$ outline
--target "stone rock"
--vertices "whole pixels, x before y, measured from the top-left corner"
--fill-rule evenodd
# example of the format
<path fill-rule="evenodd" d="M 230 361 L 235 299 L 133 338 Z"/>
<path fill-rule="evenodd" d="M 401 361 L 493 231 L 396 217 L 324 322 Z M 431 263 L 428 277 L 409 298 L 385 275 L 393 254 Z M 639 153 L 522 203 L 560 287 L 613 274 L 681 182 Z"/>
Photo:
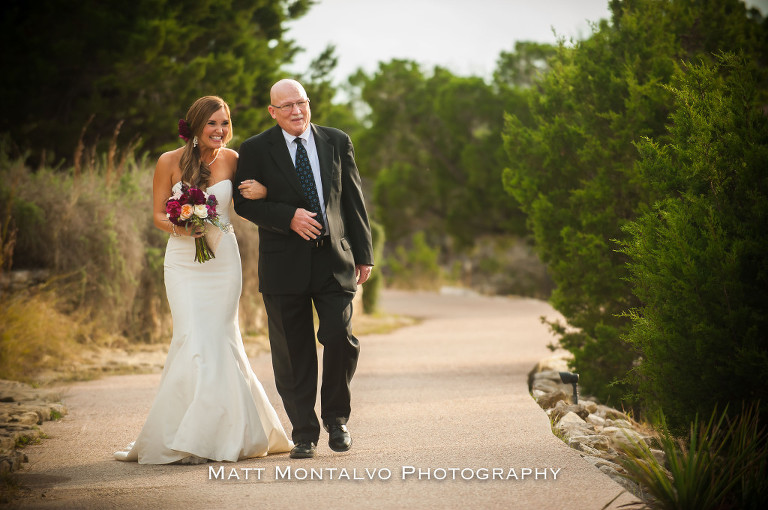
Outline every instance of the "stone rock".
<path fill-rule="evenodd" d="M 587 455 L 582 457 L 593 465 L 599 469 L 603 467 L 607 467 L 613 469 L 617 474 L 619 469 L 621 469 L 619 465 L 615 463 L 598 456 L 591 456 Z"/>
<path fill-rule="evenodd" d="M 41 424 L 42 420 L 38 413 L 34 411 L 25 411 L 13 417 L 11 421 L 24 425 L 34 425 Z"/>
<path fill-rule="evenodd" d="M 606 423 L 606 420 L 595 414 L 589 414 L 585 419 L 586 422 L 591 424 L 595 426 L 596 428 L 599 427 L 604 427 Z"/>
<path fill-rule="evenodd" d="M 18 443 L 24 444 L 36 441 L 42 436 L 38 426 L 44 422 L 67 414 L 66 407 L 57 401 L 60 397 L 58 393 L 52 391 L 35 388 L 25 384 L 13 381 L 0 380 L 0 472 L 14 471 L 18 470 L 22 462 L 28 462 L 28 456 L 15 448 Z"/>
<path fill-rule="evenodd" d="M 666 462 L 666 454 L 662 450 L 656 449 L 651 448 L 650 451 L 653 455 L 656 460 L 660 465 L 664 466 Z"/>
<path fill-rule="evenodd" d="M 563 390 L 558 390 L 553 392 L 545 394 L 538 399 L 537 402 L 543 409 L 553 408 L 557 402 L 563 400 L 567 400 L 568 396 Z"/>
<path fill-rule="evenodd" d="M 546 379 L 539 379 L 534 381 L 533 386 L 533 391 L 538 391 L 546 393 L 554 392 L 560 390 L 564 390 L 561 386 L 550 380 Z"/>
<path fill-rule="evenodd" d="M 577 414 L 573 412 L 567 412 L 558 420 L 558 424 L 565 423 L 573 423 L 581 425 L 586 425 L 586 421 Z"/>
<path fill-rule="evenodd" d="M 569 439 L 575 436 L 584 436 L 594 433 L 594 429 L 575 413 L 570 412 L 565 415 L 557 422 L 556 426 L 559 431 Z"/>
<path fill-rule="evenodd" d="M 572 393 L 572 385 L 562 383 L 559 371 L 542 371 L 529 376 L 529 391 L 535 389 L 539 389 L 543 391 L 551 392 L 559 389 L 565 392 L 569 395 Z"/>
<path fill-rule="evenodd" d="M 590 456 L 597 456 L 600 452 L 596 449 L 589 446 L 584 442 L 580 441 L 580 439 L 590 436 L 575 436 L 568 439 L 568 446 L 579 451 L 584 453 Z"/>
<path fill-rule="evenodd" d="M 631 451 L 637 449 L 637 444 L 645 442 L 645 437 L 631 428 L 605 427 L 602 430 L 602 434 L 609 438 L 613 447 L 618 450 L 627 450 Z"/>
<path fill-rule="evenodd" d="M 612 420 L 614 419 L 605 419 L 605 426 L 609 427 L 626 428 L 633 428 L 633 424 L 628 420 L 620 419 Z"/>
<path fill-rule="evenodd" d="M 579 404 L 584 406 L 588 410 L 590 414 L 593 414 L 597 412 L 598 407 L 597 403 L 587 399 L 580 398 L 579 400 Z"/>
<path fill-rule="evenodd" d="M 640 498 L 641 493 L 639 486 L 624 476 L 614 467 L 605 465 L 598 468 L 602 472 L 610 477 L 614 481 L 626 489 L 630 493 Z M 623 468 L 619 468 L 623 471 Z"/>
<path fill-rule="evenodd" d="M 624 413 L 617 410 L 604 405 L 597 405 L 597 410 L 593 413 L 600 416 L 605 419 L 609 419 L 613 420 L 622 419 L 630 422 L 632 421 L 630 417 Z"/>
<path fill-rule="evenodd" d="M 569 439 L 569 443 L 579 444 L 587 447 L 593 450 L 606 452 L 611 450 L 611 442 L 609 438 L 599 434 L 588 434 L 590 435 L 578 436 L 574 436 Z"/>
<path fill-rule="evenodd" d="M 558 373 L 562 371 L 569 371 L 568 362 L 573 356 L 569 353 L 562 353 L 545 358 L 539 361 L 528 374 L 528 378 L 529 392 L 533 387 L 534 376 L 542 372 L 553 372 Z M 559 375 L 557 381 L 560 382 Z"/>
<path fill-rule="evenodd" d="M 552 414 L 550 415 L 553 421 L 558 421 L 561 417 L 570 412 L 577 414 L 580 418 L 585 419 L 590 415 L 586 408 L 582 405 L 567 404 L 565 401 L 558 401 L 555 406 Z"/>

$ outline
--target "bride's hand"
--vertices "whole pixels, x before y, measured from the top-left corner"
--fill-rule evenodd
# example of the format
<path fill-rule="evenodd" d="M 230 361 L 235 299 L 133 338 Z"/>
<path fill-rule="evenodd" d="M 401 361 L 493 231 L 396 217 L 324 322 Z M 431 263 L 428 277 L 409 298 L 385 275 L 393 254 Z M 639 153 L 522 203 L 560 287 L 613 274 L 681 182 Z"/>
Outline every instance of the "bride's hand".
<path fill-rule="evenodd" d="M 189 236 L 194 238 L 198 238 L 204 236 L 205 234 L 205 226 L 193 225 L 194 226 L 190 226 L 187 230 Z"/>
<path fill-rule="evenodd" d="M 266 198 L 267 194 L 267 188 L 257 181 L 252 179 L 250 180 L 244 180 L 238 187 L 241 194 L 244 198 L 254 200 Z"/>

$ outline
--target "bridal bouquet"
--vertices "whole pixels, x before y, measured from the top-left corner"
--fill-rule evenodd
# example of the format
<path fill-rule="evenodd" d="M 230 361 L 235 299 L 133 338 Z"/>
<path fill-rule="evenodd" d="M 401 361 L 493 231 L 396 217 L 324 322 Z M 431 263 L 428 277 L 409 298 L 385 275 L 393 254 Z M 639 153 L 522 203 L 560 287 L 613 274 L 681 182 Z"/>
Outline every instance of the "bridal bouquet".
<path fill-rule="evenodd" d="M 168 199 L 166 203 L 166 215 L 173 224 L 188 229 L 198 227 L 206 228 L 206 223 L 210 223 L 223 231 L 227 228 L 220 223 L 216 208 L 218 204 L 215 195 L 210 195 L 199 189 L 190 187 L 186 184 L 182 184 L 181 189 Z M 208 244 L 204 235 L 195 239 L 196 250 L 195 261 L 201 263 L 216 257 Z"/>

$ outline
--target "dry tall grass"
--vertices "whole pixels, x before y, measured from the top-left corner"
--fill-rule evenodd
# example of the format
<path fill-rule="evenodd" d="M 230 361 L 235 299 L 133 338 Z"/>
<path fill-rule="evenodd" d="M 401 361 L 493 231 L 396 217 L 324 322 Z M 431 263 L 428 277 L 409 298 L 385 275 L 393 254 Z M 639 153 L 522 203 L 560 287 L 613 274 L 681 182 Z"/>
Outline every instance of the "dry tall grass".
<path fill-rule="evenodd" d="M 35 382 L 37 374 L 44 370 L 62 369 L 75 360 L 84 346 L 78 340 L 84 337 L 91 337 L 92 333 L 86 321 L 81 322 L 78 316 L 63 314 L 58 310 L 55 294 L 43 291 L 17 293 L 4 299 L 0 311 L 0 378 L 30 382 Z"/>
<path fill-rule="evenodd" d="M 11 199 L 13 205 L 0 211 L 0 225 L 7 221 L 15 227 L 16 235 L 12 261 L 14 269 L 45 269 L 51 277 L 44 292 L 14 293 L 0 290 L 0 308 L 4 309 L 0 328 L 0 378 L 19 374 L 9 365 L 44 368 L 51 359 L 64 359 L 66 352 L 76 353 L 76 346 L 144 342 L 168 342 L 171 334 L 171 320 L 164 289 L 163 262 L 167 235 L 153 227 L 151 211 L 153 163 L 124 157 L 116 166 L 112 154 L 96 159 L 96 164 L 64 171 L 47 168 L 31 170 L 20 161 L 10 161 L 5 154 L 0 154 L 0 199 Z M 258 291 L 257 260 L 258 233 L 254 226 L 238 218 L 235 224 L 243 262 L 243 287 L 240 316 L 243 331 L 251 334 L 262 333 L 265 328 L 263 305 Z M 50 317 L 51 328 L 39 326 L 43 317 Z M 8 183 L 16 183 L 13 198 Z"/>

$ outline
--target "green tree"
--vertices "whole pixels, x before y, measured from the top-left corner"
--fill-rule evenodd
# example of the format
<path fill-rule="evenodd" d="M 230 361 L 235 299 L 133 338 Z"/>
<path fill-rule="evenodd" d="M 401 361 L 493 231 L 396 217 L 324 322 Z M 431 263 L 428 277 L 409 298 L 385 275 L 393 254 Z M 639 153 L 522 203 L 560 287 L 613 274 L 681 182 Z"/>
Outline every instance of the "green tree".
<path fill-rule="evenodd" d="M 88 123 L 85 143 L 91 145 L 110 137 L 119 121 L 124 121 L 121 136 L 123 140 L 140 139 L 147 150 L 174 148 L 175 120 L 184 115 L 189 105 L 200 95 L 214 94 L 222 96 L 231 105 L 237 133 L 256 133 L 272 121 L 265 113 L 270 85 L 278 78 L 280 67 L 291 59 L 298 48 L 284 38 L 283 22 L 303 15 L 311 4 L 311 0 L 138 0 L 131 2 L 84 0 L 76 2 L 61 0 L 9 0 L 4 2 L 0 28 L 0 39 L 5 50 L 0 57 L 0 86 L 4 94 L 4 110 L 0 126 L 0 133 L 8 133 L 17 146 L 33 150 L 33 157 L 40 160 L 42 151 L 48 151 L 48 159 L 72 158 L 82 129 Z"/>
<path fill-rule="evenodd" d="M 532 121 L 510 114 L 505 130 L 505 144 L 509 157 L 509 167 L 504 173 L 504 185 L 525 211 L 541 258 L 547 264 L 556 287 L 550 300 L 573 328 L 567 329 L 561 324 L 552 325 L 560 335 L 560 344 L 572 352 L 585 390 L 604 399 L 625 397 L 632 388 L 621 383 L 637 356 L 634 347 L 621 339 L 631 324 L 623 312 L 640 304 L 627 280 L 627 255 L 616 251 L 613 240 L 627 238 L 621 227 L 636 217 L 659 197 L 659 190 L 651 188 L 635 167 L 639 155 L 633 143 L 645 136 L 665 141 L 665 124 L 672 106 L 671 92 L 662 86 L 669 83 L 681 59 L 708 58 L 718 49 L 739 50 L 756 59 L 766 59 L 766 29 L 736 0 L 611 0 L 612 21 L 599 21 L 591 37 L 571 47 L 561 44 L 547 74 L 536 84 L 530 102 Z"/>
<path fill-rule="evenodd" d="M 726 54 L 715 64 L 688 66 L 677 75 L 672 89 L 676 99 L 668 143 L 660 144 L 648 139 L 640 143 L 639 173 L 665 197 L 650 211 L 623 228 L 630 236 L 622 243 L 624 253 L 630 256 L 630 283 L 643 304 L 631 313 L 632 327 L 627 337 L 642 356 L 637 372 L 641 394 L 650 406 L 660 406 L 672 426 L 681 427 L 736 399 L 768 401 L 768 243 L 768 177 L 765 172 L 768 159 L 768 119 L 757 101 L 759 73 L 741 58 Z"/>
<path fill-rule="evenodd" d="M 395 60 L 382 64 L 373 76 L 360 73 L 352 79 L 360 88 L 362 98 L 371 110 L 365 124 L 370 127 L 360 134 L 358 146 L 361 157 L 361 165 L 366 175 L 375 179 L 374 194 L 375 211 L 386 230 L 388 240 L 398 244 L 408 239 L 416 232 L 427 231 L 432 245 L 445 245 L 445 233 L 459 249 L 469 246 L 477 235 L 519 233 L 524 232 L 524 219 L 519 209 L 499 185 L 506 159 L 501 140 L 505 102 L 501 87 L 487 84 L 479 77 L 459 77 L 438 66 L 428 75 L 414 62 Z M 526 108 L 524 101 L 518 102 Z"/>
<path fill-rule="evenodd" d="M 549 44 L 526 41 L 517 41 L 512 52 L 502 51 L 497 62 L 497 68 L 494 74 L 494 82 L 499 85 L 503 85 L 509 88 L 527 89 L 534 85 L 549 69 L 549 60 L 556 55 L 556 47 Z"/>

